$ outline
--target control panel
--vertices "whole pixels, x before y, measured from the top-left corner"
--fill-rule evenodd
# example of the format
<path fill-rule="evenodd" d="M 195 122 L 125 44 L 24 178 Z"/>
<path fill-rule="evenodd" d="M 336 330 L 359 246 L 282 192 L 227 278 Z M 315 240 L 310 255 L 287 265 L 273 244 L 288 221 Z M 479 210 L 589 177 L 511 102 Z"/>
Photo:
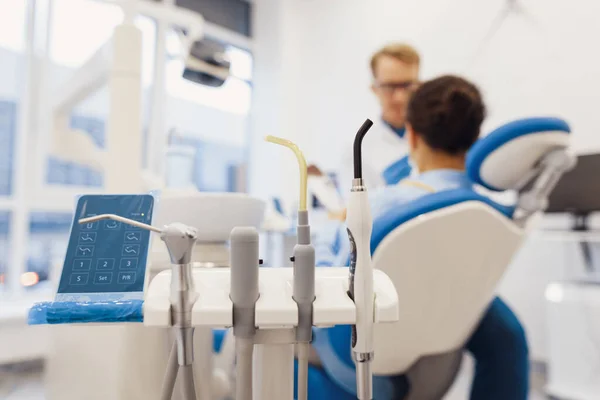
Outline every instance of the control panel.
<path fill-rule="evenodd" d="M 143 298 L 143 294 L 146 266 L 150 241 L 150 231 L 109 219 L 83 224 L 77 222 L 82 218 L 105 214 L 114 214 L 151 225 L 155 198 L 151 195 L 84 195 L 78 201 L 57 295 L 57 301 L 87 301 Z"/>

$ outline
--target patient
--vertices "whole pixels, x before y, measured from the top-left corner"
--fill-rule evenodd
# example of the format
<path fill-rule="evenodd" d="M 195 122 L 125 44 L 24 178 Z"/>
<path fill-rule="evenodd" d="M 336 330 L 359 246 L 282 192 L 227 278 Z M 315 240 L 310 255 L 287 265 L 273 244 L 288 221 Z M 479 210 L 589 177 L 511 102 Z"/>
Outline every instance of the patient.
<path fill-rule="evenodd" d="M 410 157 L 419 174 L 392 186 L 388 186 L 370 193 L 372 214 L 375 221 L 388 211 L 433 192 L 463 188 L 472 189 L 474 185 L 465 172 L 466 153 L 478 138 L 485 115 L 485 109 L 480 92 L 472 83 L 455 76 L 444 76 L 424 83 L 414 94 L 408 105 L 407 113 L 406 134 L 409 146 Z M 495 298 L 465 347 L 476 359 L 476 367 L 470 399 L 475 400 L 519 400 L 527 398 L 529 368 L 527 343 L 524 331 L 517 318 L 501 299 Z M 348 241 L 339 233 L 335 244 L 329 242 L 326 247 L 317 239 L 317 264 L 322 266 L 329 265 L 346 265 L 349 251 Z M 408 385 L 404 379 L 398 390 L 399 394 L 408 392 Z"/>

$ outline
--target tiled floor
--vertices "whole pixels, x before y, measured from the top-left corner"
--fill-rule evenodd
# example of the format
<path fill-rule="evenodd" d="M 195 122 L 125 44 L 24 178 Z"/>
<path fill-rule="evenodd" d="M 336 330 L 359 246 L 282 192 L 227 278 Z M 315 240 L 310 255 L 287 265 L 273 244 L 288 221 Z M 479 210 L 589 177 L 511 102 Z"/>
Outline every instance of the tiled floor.
<path fill-rule="evenodd" d="M 9 367 L 0 367 L 0 400 L 45 400 L 43 390 L 43 367 L 41 363 L 33 363 Z M 467 358 L 463 364 L 463 369 L 451 391 L 444 400 L 466 400 L 470 381 L 470 375 L 472 368 L 472 362 Z M 542 393 L 543 381 L 543 377 L 534 373 L 532 380 L 533 389 L 531 393 L 530 400 L 543 400 L 547 398 Z"/>
<path fill-rule="evenodd" d="M 44 400 L 43 387 L 43 367 L 42 363 L 28 363 L 19 365 L 7 366 L 0 366 L 0 400 Z"/>

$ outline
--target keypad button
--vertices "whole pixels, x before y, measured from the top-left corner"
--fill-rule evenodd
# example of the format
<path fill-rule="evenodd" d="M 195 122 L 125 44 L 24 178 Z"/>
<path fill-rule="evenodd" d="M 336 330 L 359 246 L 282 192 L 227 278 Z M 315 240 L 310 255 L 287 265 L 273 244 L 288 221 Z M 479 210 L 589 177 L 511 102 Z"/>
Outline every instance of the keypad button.
<path fill-rule="evenodd" d="M 73 262 L 73 270 L 76 271 L 84 271 L 90 270 L 91 266 L 91 259 L 75 259 Z"/>
<path fill-rule="evenodd" d="M 97 233 L 95 232 L 83 232 L 79 234 L 79 244 L 85 245 L 88 244 L 92 244 L 96 242 Z"/>
<path fill-rule="evenodd" d="M 120 284 L 132 284 L 135 282 L 136 278 L 136 273 L 134 272 L 120 272 L 119 274 L 117 283 Z"/>
<path fill-rule="evenodd" d="M 138 259 L 136 258 L 122 258 L 120 262 L 120 269 L 136 269 L 138 264 Z"/>
<path fill-rule="evenodd" d="M 99 270 L 111 270 L 114 268 L 115 260 L 116 259 L 108 258 L 99 258 L 97 262 L 96 268 Z"/>
<path fill-rule="evenodd" d="M 133 244 L 142 242 L 141 241 L 141 233 L 143 232 L 131 231 L 126 231 L 124 237 L 124 242 L 127 243 L 133 243 Z"/>
<path fill-rule="evenodd" d="M 92 222 L 84 224 L 81 224 L 80 229 L 80 230 L 89 231 L 97 230 L 98 228 L 98 222 L 96 221 L 97 222 Z"/>
<path fill-rule="evenodd" d="M 97 284 L 110 284 L 112 280 L 112 272 L 104 272 L 100 273 L 96 273 L 94 277 L 94 283 Z"/>
<path fill-rule="evenodd" d="M 89 274 L 87 273 L 72 273 L 70 277 L 70 284 L 73 285 L 83 285 L 87 284 L 89 278 Z"/>
<path fill-rule="evenodd" d="M 107 230 L 117 230 L 121 229 L 121 222 L 112 220 L 105 220 L 103 226 L 104 229 Z"/>
<path fill-rule="evenodd" d="M 122 250 L 122 256 L 127 257 L 136 257 L 140 255 L 140 245 L 132 244 L 126 244 L 128 245 L 123 245 Z"/>
<path fill-rule="evenodd" d="M 76 256 L 81 257 L 89 257 L 93 256 L 95 246 L 91 245 L 77 245 L 76 254 Z"/>

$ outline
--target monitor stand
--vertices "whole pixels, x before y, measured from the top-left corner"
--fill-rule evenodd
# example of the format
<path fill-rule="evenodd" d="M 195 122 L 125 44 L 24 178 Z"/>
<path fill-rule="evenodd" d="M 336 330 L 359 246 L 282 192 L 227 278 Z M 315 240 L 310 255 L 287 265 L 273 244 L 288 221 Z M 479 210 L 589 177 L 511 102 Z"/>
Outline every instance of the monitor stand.
<path fill-rule="evenodd" d="M 573 213 L 574 221 L 572 228 L 573 231 L 578 232 L 589 232 L 589 221 L 590 213 Z M 588 272 L 593 272 L 595 271 L 590 244 L 587 240 L 583 239 L 579 241 L 579 242 L 582 253 L 584 260 L 585 267 Z"/>

